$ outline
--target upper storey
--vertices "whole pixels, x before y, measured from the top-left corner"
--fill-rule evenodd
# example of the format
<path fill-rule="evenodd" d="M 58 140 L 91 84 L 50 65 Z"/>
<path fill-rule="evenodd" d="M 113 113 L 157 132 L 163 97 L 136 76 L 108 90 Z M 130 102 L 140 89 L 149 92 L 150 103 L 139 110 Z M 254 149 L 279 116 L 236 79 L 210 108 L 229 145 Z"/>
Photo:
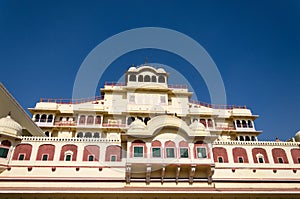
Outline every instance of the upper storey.
<path fill-rule="evenodd" d="M 125 80 L 128 87 L 140 87 L 138 88 L 145 87 L 161 87 L 166 88 L 169 86 L 167 85 L 168 79 L 168 74 L 164 69 L 160 68 L 157 69 L 153 67 L 146 65 L 142 65 L 142 66 L 138 68 L 134 67 L 130 67 L 126 74 Z"/>

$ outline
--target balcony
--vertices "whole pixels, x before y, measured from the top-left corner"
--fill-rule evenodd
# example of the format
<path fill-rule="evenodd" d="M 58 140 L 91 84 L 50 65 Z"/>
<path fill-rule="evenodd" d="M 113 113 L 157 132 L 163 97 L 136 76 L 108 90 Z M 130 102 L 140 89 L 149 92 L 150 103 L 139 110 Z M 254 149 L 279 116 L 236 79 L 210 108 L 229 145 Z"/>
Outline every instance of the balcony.
<path fill-rule="evenodd" d="M 102 127 L 107 128 L 125 128 L 126 126 L 126 124 L 118 123 L 104 123 L 103 122 Z"/>
<path fill-rule="evenodd" d="M 76 126 L 76 123 L 73 121 L 56 121 L 55 123 L 54 121 L 54 126 Z"/>

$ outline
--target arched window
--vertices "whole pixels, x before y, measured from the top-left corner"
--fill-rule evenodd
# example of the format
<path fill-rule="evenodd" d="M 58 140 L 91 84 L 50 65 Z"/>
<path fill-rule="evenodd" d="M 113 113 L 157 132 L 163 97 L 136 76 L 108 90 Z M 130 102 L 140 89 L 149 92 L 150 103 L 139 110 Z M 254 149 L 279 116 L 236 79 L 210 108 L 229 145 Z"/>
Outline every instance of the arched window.
<path fill-rule="evenodd" d="M 1 145 L 9 147 L 11 146 L 11 142 L 7 140 L 3 140 L 1 143 Z"/>
<path fill-rule="evenodd" d="M 72 144 L 69 144 L 62 146 L 60 156 L 60 161 L 76 161 L 77 155 L 77 146 Z"/>
<path fill-rule="evenodd" d="M 251 136 L 251 141 L 255 141 L 255 139 L 256 141 L 255 136 Z"/>
<path fill-rule="evenodd" d="M 120 146 L 115 145 L 111 145 L 106 148 L 105 157 L 105 161 L 121 161 L 122 149 Z"/>
<path fill-rule="evenodd" d="M 223 157 L 218 157 L 218 161 L 219 163 L 223 163 L 224 162 Z"/>
<path fill-rule="evenodd" d="M 95 138 L 99 138 L 100 137 L 100 133 L 96 132 L 95 132 L 93 136 Z"/>
<path fill-rule="evenodd" d="M 161 83 L 165 83 L 165 77 L 161 75 L 158 77 L 158 82 Z"/>
<path fill-rule="evenodd" d="M 165 157 L 168 158 L 176 158 L 176 152 L 175 154 L 176 148 L 176 146 L 174 142 L 172 141 L 168 141 L 166 142 L 165 143 Z"/>
<path fill-rule="evenodd" d="M 143 122 L 143 118 L 139 116 L 137 116 L 137 120 L 138 119 Z"/>
<path fill-rule="evenodd" d="M 35 116 L 35 122 L 39 122 L 40 118 L 40 116 L 41 115 L 37 114 Z"/>
<path fill-rule="evenodd" d="M 144 122 L 147 126 L 148 121 L 152 120 L 151 119 L 150 117 L 146 117 L 144 120 Z"/>
<path fill-rule="evenodd" d="M 245 120 L 242 120 L 242 126 L 243 128 L 247 128 L 247 124 Z"/>
<path fill-rule="evenodd" d="M 98 125 L 101 124 L 101 116 L 96 116 L 95 123 L 96 124 Z"/>
<path fill-rule="evenodd" d="M 236 120 L 236 125 L 239 129 L 241 127 L 241 123 L 240 120 Z"/>
<path fill-rule="evenodd" d="M 152 82 L 157 82 L 157 79 L 155 75 L 153 75 L 152 78 Z"/>
<path fill-rule="evenodd" d="M 50 123 L 53 121 L 53 115 L 52 114 L 48 116 L 47 122 Z"/>
<path fill-rule="evenodd" d="M 152 141 L 151 146 L 152 157 L 155 158 L 160 158 L 162 157 L 161 150 L 161 142 L 157 140 L 153 140 L 155 141 Z"/>
<path fill-rule="evenodd" d="M 85 124 L 85 120 L 87 120 L 84 118 L 87 118 L 83 115 L 81 115 L 79 120 L 79 124 Z"/>
<path fill-rule="evenodd" d="M 272 150 L 272 154 L 274 162 L 275 163 L 281 163 L 288 164 L 288 161 L 286 153 L 284 149 L 278 148 L 273 148 Z"/>
<path fill-rule="evenodd" d="M 100 147 L 96 145 L 88 145 L 84 147 L 83 156 L 83 161 L 97 161 L 99 160 L 100 152 Z"/>
<path fill-rule="evenodd" d="M 189 150 L 188 143 L 186 141 L 183 141 L 179 142 L 179 150 L 180 158 L 189 158 Z"/>
<path fill-rule="evenodd" d="M 245 139 L 245 141 L 250 141 L 250 137 L 248 136 L 246 136 Z"/>
<path fill-rule="evenodd" d="M 135 117 L 128 117 L 127 121 L 127 125 L 130 125 L 134 120 L 135 122 Z"/>
<path fill-rule="evenodd" d="M 264 163 L 265 162 L 264 157 L 262 154 L 257 154 L 256 156 L 258 164 L 259 163 Z"/>
<path fill-rule="evenodd" d="M 93 125 L 94 123 L 94 117 L 92 116 L 88 116 L 87 121 L 88 126 L 89 125 Z"/>
<path fill-rule="evenodd" d="M 221 162 L 220 160 L 221 160 L 222 157 L 222 164 L 224 161 L 224 163 L 228 163 L 228 157 L 226 149 L 222 147 L 214 147 L 212 151 L 213 151 L 214 162 Z"/>
<path fill-rule="evenodd" d="M 83 133 L 82 132 L 78 132 L 80 133 L 77 133 L 77 138 L 82 138 L 83 137 Z"/>
<path fill-rule="evenodd" d="M 136 82 L 136 75 L 131 74 L 129 77 L 129 81 L 133 81 Z"/>
<path fill-rule="evenodd" d="M 90 132 L 85 133 L 85 136 L 83 137 L 87 138 L 91 138 L 92 137 L 92 133 Z"/>
<path fill-rule="evenodd" d="M 46 131 L 45 134 L 48 138 L 50 135 L 49 131 Z"/>
<path fill-rule="evenodd" d="M 252 155 L 254 163 L 269 163 L 268 157 L 265 149 L 261 148 L 253 148 L 252 151 Z M 260 159 L 261 158 L 263 159 Z"/>
<path fill-rule="evenodd" d="M 138 82 L 143 82 L 143 75 L 139 75 L 138 78 Z"/>
<path fill-rule="evenodd" d="M 42 144 L 44 145 L 40 145 L 38 149 L 36 160 L 52 161 L 54 157 L 55 151 L 55 146 L 51 144 Z M 47 158 L 46 156 L 47 154 Z"/>
<path fill-rule="evenodd" d="M 32 150 L 32 145 L 28 144 L 21 144 L 17 145 L 14 151 L 13 158 L 13 160 L 30 160 L 30 158 Z"/>
<path fill-rule="evenodd" d="M 41 116 L 40 122 L 46 122 L 47 116 L 48 115 L 44 114 Z"/>
<path fill-rule="evenodd" d="M 240 141 L 244 141 L 244 137 L 242 136 L 238 136 L 240 137 Z"/>
<path fill-rule="evenodd" d="M 253 125 L 251 120 L 248 120 L 248 126 L 249 128 L 253 128 Z"/>
<path fill-rule="evenodd" d="M 149 75 L 145 75 L 144 78 L 144 82 L 150 82 L 150 76 Z"/>
<path fill-rule="evenodd" d="M 246 149 L 245 149 L 241 147 L 236 147 L 232 149 L 232 152 L 235 164 L 236 163 L 248 163 L 249 161 L 248 162 L 248 158 L 247 154 Z"/>
<path fill-rule="evenodd" d="M 207 124 L 206 126 L 206 120 L 204 119 L 200 119 L 200 123 L 202 123 L 206 128 Z"/>

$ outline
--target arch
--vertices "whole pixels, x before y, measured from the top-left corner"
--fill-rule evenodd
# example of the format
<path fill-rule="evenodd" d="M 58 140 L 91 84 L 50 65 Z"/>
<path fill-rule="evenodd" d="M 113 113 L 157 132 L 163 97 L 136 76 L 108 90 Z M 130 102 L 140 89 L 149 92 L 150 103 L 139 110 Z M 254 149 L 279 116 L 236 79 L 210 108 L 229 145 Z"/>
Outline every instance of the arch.
<path fill-rule="evenodd" d="M 177 157 L 176 150 L 176 146 L 175 142 L 174 142 L 170 140 L 168 141 L 166 141 L 165 144 L 165 157 L 168 158 L 175 158 Z"/>
<path fill-rule="evenodd" d="M 30 160 L 31 155 L 32 151 L 32 145 L 30 144 L 20 144 L 18 145 L 17 145 L 14 151 L 13 158 L 13 160 L 18 160 L 20 155 L 24 155 L 22 159 L 25 160 Z"/>
<path fill-rule="evenodd" d="M 222 157 L 224 163 L 228 163 L 228 159 L 227 150 L 225 148 L 221 147 L 215 147 L 212 149 L 213 153 L 214 161 L 217 162 L 219 162 L 218 158 L 221 157 Z"/>
<path fill-rule="evenodd" d="M 213 128 L 213 123 L 212 119 L 208 119 L 207 124 L 209 128 Z"/>
<path fill-rule="evenodd" d="M 35 120 L 33 121 L 38 122 L 39 122 L 40 118 L 40 114 L 36 114 L 35 116 Z"/>
<path fill-rule="evenodd" d="M 157 82 L 157 78 L 154 74 L 151 79 L 151 81 L 156 83 Z"/>
<path fill-rule="evenodd" d="M 242 126 L 243 128 L 247 128 L 247 124 L 245 120 L 242 120 Z"/>
<path fill-rule="evenodd" d="M 237 128 L 241 128 L 241 124 L 240 120 L 236 120 L 236 124 Z"/>
<path fill-rule="evenodd" d="M 144 141 L 140 140 L 135 140 L 131 143 L 130 150 L 130 157 L 140 157 L 147 158 L 147 150 L 146 143 Z"/>
<path fill-rule="evenodd" d="M 94 138 L 100 138 L 100 133 L 99 132 L 95 132 L 93 135 Z"/>
<path fill-rule="evenodd" d="M 93 157 L 93 161 L 99 161 L 100 157 L 100 147 L 96 145 L 88 145 L 84 147 L 83 156 L 83 161 L 90 161 L 89 156 L 92 155 L 93 155 L 94 159 Z"/>
<path fill-rule="evenodd" d="M 46 160 L 51 161 L 53 161 L 55 152 L 55 146 L 51 144 L 42 144 L 44 145 L 40 145 L 38 149 L 36 160 L 43 160 L 43 155 L 48 155 L 48 159 Z"/>
<path fill-rule="evenodd" d="M 207 127 L 206 120 L 204 119 L 200 119 L 200 123 L 201 123 L 206 127 Z"/>
<path fill-rule="evenodd" d="M 207 143 L 205 143 L 202 141 L 196 141 L 194 144 L 194 158 L 210 158 L 210 151 Z"/>
<path fill-rule="evenodd" d="M 90 132 L 86 132 L 84 136 L 86 138 L 92 138 L 92 133 Z"/>
<path fill-rule="evenodd" d="M 249 136 L 245 136 L 245 141 L 250 141 L 250 137 Z"/>
<path fill-rule="evenodd" d="M 152 140 L 151 147 L 151 157 L 156 158 L 161 158 L 162 156 L 162 152 L 161 154 L 162 149 L 161 142 L 158 140 L 154 140 L 153 142 Z"/>
<path fill-rule="evenodd" d="M 66 152 L 71 152 L 72 154 L 71 160 L 74 161 L 76 161 L 77 155 L 77 146 L 72 144 L 69 144 L 62 146 L 60 156 L 60 161 L 64 161 L 65 160 L 65 156 Z"/>
<path fill-rule="evenodd" d="M 146 117 L 144 118 L 144 122 L 147 126 L 148 121 L 152 120 L 151 119 L 150 117 Z"/>
<path fill-rule="evenodd" d="M 93 125 L 94 123 L 94 116 L 89 115 L 87 118 L 87 125 Z"/>
<path fill-rule="evenodd" d="M 54 115 L 50 114 L 47 119 L 47 123 L 51 123 L 53 120 L 53 116 Z"/>
<path fill-rule="evenodd" d="M 239 136 L 239 140 L 241 141 L 245 141 L 244 138 L 244 136 Z"/>
<path fill-rule="evenodd" d="M 1 143 L 2 146 L 10 147 L 12 145 L 10 141 L 8 140 L 5 140 L 1 141 Z"/>
<path fill-rule="evenodd" d="M 130 74 L 129 77 L 129 81 L 137 82 L 136 81 L 136 75 L 134 74 Z"/>
<path fill-rule="evenodd" d="M 45 134 L 47 137 L 50 137 L 50 132 L 48 131 L 46 131 Z"/>
<path fill-rule="evenodd" d="M 165 83 L 165 77 L 161 75 L 158 77 L 158 82 L 161 83 Z"/>
<path fill-rule="evenodd" d="M 179 142 L 179 157 L 182 158 L 190 158 L 190 155 L 188 143 L 184 140 L 183 140 Z"/>
<path fill-rule="evenodd" d="M 241 147 L 236 147 L 232 149 L 233 156 L 234 162 L 235 163 L 249 163 L 248 157 L 247 154 L 246 149 L 245 149 Z M 240 158 L 242 158 L 243 162 L 240 161 Z"/>
<path fill-rule="evenodd" d="M 130 125 L 134 120 L 135 122 L 135 117 L 128 117 L 127 120 L 127 125 Z"/>
<path fill-rule="evenodd" d="M 82 138 L 83 137 L 83 133 L 82 132 L 78 132 L 80 133 L 77 133 L 77 138 Z"/>
<path fill-rule="evenodd" d="M 251 120 L 248 120 L 248 128 L 253 128 L 253 125 Z"/>
<path fill-rule="evenodd" d="M 95 124 L 98 125 L 102 124 L 101 123 L 101 116 L 97 115 L 99 116 L 96 116 L 95 120 Z"/>
<path fill-rule="evenodd" d="M 143 75 L 139 75 L 138 78 L 138 82 L 143 82 Z"/>
<path fill-rule="evenodd" d="M 121 154 L 122 150 L 121 146 L 115 145 L 111 145 L 106 147 L 105 157 L 105 161 L 112 161 L 112 157 L 115 157 L 114 161 L 121 161 L 122 155 L 121 157 L 122 153 Z"/>
<path fill-rule="evenodd" d="M 150 82 L 150 76 L 149 75 L 145 75 L 144 78 L 144 82 Z"/>
<path fill-rule="evenodd" d="M 40 119 L 40 122 L 46 122 L 47 116 L 46 114 L 43 114 Z"/>
<path fill-rule="evenodd" d="M 86 116 L 85 115 L 81 115 L 79 118 L 79 124 L 84 125 L 85 124 Z"/>
<path fill-rule="evenodd" d="M 268 157 L 265 149 L 261 148 L 253 148 L 252 151 L 252 155 L 254 163 L 259 163 L 258 155 L 261 154 L 263 157 L 264 163 L 269 163 Z"/>
<path fill-rule="evenodd" d="M 275 163 L 281 163 L 288 164 L 288 161 L 287 156 L 285 150 L 284 150 L 280 148 L 273 148 L 272 150 L 272 154 L 274 162 Z M 282 163 L 281 161 L 282 159 Z"/>
<path fill-rule="evenodd" d="M 291 153 L 294 164 L 300 164 L 300 149 L 293 148 L 295 149 L 291 149 Z"/>

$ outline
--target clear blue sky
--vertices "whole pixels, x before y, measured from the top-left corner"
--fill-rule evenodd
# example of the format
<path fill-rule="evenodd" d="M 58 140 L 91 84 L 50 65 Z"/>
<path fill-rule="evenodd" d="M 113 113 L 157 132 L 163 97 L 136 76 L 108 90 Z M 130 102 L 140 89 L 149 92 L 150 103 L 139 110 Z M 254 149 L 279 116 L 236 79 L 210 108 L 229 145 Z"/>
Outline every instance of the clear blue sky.
<path fill-rule="evenodd" d="M 193 38 L 203 46 L 214 60 L 220 71 L 225 84 L 228 104 L 248 105 L 254 114 L 261 115 L 256 121 L 256 128 L 264 131 L 260 138 L 262 140 L 274 140 L 276 136 L 283 140 L 290 138 L 300 129 L 300 77 L 300 1 L 267 1 L 263 0 L 237 1 L 110 1 L 29 1 L 1 0 L 0 5 L 0 80 L 25 109 L 33 107 L 40 97 L 59 98 L 71 98 L 75 76 L 82 62 L 91 50 L 104 40 L 113 35 L 129 29 L 149 26 L 169 28 L 183 33 Z M 177 56 L 163 51 L 149 49 L 132 52 L 122 56 L 109 67 L 105 74 L 105 80 L 116 81 L 132 63 L 138 65 L 145 62 L 145 57 L 149 57 L 149 62 L 161 63 L 172 67 L 182 72 L 195 85 L 199 85 L 196 91 L 199 99 L 206 102 L 210 101 L 208 91 L 201 77 L 192 77 L 191 72 L 182 69 L 188 63 Z M 100 79 L 99 88 L 103 83 L 104 79 Z"/>

